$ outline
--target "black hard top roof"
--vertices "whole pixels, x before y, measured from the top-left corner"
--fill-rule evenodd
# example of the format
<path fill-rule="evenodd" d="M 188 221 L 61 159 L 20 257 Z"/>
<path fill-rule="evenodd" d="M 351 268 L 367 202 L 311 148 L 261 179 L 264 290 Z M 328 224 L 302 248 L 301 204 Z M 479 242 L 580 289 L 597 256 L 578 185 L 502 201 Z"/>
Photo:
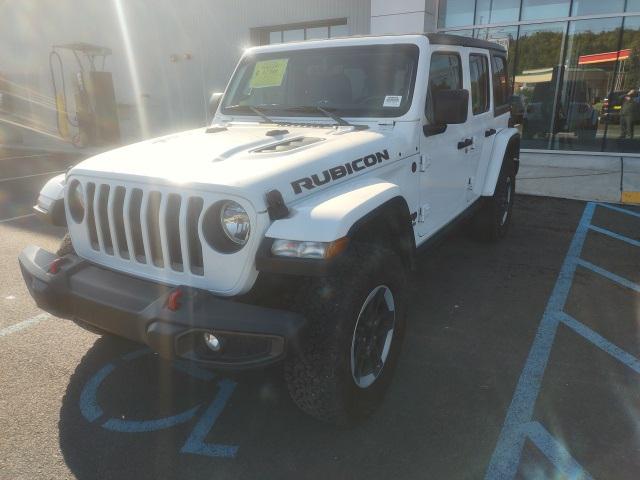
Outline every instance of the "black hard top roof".
<path fill-rule="evenodd" d="M 460 46 L 495 50 L 503 52 L 507 52 L 503 46 L 496 43 L 479 39 L 463 36 L 440 33 L 426 33 L 425 35 L 431 44 L 444 45 Z"/>

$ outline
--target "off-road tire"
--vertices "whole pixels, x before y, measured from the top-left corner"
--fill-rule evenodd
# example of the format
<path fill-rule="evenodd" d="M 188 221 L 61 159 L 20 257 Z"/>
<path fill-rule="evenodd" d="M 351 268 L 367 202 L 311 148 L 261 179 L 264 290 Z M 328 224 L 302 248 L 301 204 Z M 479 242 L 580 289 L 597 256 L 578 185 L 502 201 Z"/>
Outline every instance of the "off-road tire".
<path fill-rule="evenodd" d="M 58 249 L 56 253 L 57 256 L 61 257 L 68 254 L 75 254 L 75 250 L 72 244 L 70 236 L 68 232 L 63 238 Z"/>
<path fill-rule="evenodd" d="M 296 302 L 298 309 L 307 318 L 308 324 L 296 352 L 291 352 L 284 366 L 285 378 L 291 398 L 301 410 L 321 421 L 342 426 L 355 424 L 371 415 L 380 403 L 390 383 L 400 351 L 406 323 L 406 275 L 400 257 L 390 250 L 367 244 L 351 244 L 345 263 L 337 274 L 327 277 L 309 278 L 301 288 Z M 352 343 L 358 316 L 368 295 L 381 285 L 387 286 L 391 291 L 395 308 L 395 326 L 388 355 L 379 375 L 371 385 L 365 388 L 357 387 L 351 368 Z"/>
<path fill-rule="evenodd" d="M 511 155 L 507 152 L 503 161 L 493 196 L 481 199 L 482 203 L 480 209 L 473 218 L 471 224 L 473 236 L 479 240 L 493 242 L 498 241 L 506 236 L 512 219 L 512 211 L 515 195 L 516 182 L 515 165 Z M 504 216 L 506 208 L 506 219 Z"/>

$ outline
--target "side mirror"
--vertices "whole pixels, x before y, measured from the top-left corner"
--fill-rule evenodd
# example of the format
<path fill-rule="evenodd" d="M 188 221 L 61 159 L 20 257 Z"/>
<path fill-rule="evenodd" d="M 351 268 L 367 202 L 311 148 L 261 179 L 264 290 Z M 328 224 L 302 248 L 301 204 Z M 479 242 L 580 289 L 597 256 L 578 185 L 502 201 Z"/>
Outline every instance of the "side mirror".
<path fill-rule="evenodd" d="M 464 89 L 458 90 L 442 90 L 435 92 L 433 98 L 434 106 L 433 110 L 434 114 L 434 124 L 442 125 L 455 124 L 461 124 L 466 122 L 468 113 L 469 95 L 469 91 Z"/>
<path fill-rule="evenodd" d="M 209 113 L 211 117 L 215 116 L 215 114 L 217 110 L 221 100 L 223 96 L 223 92 L 216 92 L 211 94 L 209 101 Z"/>

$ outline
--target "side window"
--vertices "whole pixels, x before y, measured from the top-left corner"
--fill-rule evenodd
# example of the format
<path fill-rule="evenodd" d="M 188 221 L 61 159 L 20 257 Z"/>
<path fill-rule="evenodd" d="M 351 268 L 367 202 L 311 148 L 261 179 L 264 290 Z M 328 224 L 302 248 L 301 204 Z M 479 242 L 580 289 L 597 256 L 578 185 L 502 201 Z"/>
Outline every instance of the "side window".
<path fill-rule="evenodd" d="M 432 99 L 434 93 L 440 90 L 455 90 L 462 89 L 462 72 L 460 56 L 456 53 L 434 52 L 431 58 L 425 113 L 428 121 L 433 124 L 433 104 Z"/>
<path fill-rule="evenodd" d="M 495 115 L 500 115 L 509 111 L 510 107 L 509 102 L 509 88 L 508 83 L 506 58 L 503 56 L 492 56 L 493 81 L 494 103 L 494 107 Z"/>
<path fill-rule="evenodd" d="M 471 54 L 469 62 L 469 70 L 471 82 L 471 90 L 472 110 L 474 115 L 483 113 L 489 110 L 489 100 L 490 96 L 489 89 L 489 73 L 488 60 L 485 55 L 477 54 Z"/>

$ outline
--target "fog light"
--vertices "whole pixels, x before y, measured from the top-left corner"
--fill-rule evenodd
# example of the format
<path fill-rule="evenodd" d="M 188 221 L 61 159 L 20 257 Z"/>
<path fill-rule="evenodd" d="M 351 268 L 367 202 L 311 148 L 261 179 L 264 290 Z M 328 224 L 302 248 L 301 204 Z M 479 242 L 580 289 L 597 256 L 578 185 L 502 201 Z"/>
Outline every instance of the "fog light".
<path fill-rule="evenodd" d="M 204 333 L 204 341 L 208 348 L 211 350 L 215 352 L 219 352 L 221 350 L 222 346 L 221 340 L 216 336 L 211 333 L 208 332 Z"/>

